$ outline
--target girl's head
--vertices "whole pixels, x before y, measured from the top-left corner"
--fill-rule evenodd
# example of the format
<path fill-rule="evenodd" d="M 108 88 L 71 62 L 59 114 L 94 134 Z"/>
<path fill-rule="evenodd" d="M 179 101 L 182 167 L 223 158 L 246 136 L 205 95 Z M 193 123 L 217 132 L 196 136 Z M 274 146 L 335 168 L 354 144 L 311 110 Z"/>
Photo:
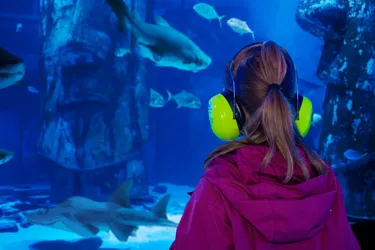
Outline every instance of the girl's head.
<path fill-rule="evenodd" d="M 237 101 L 245 118 L 245 123 L 241 132 L 244 138 L 240 140 L 232 141 L 218 148 L 209 155 L 205 162 L 205 168 L 208 168 L 212 160 L 221 155 L 229 153 L 238 148 L 248 145 L 265 145 L 269 146 L 269 150 L 263 161 L 263 167 L 267 166 L 273 157 L 276 151 L 279 151 L 284 157 L 288 165 L 288 170 L 284 182 L 288 182 L 292 178 L 295 162 L 299 166 L 307 179 L 310 177 L 309 172 L 298 153 L 297 147 L 302 147 L 306 152 L 313 166 L 321 173 L 326 172 L 326 166 L 319 156 L 314 153 L 310 152 L 303 146 L 302 139 L 295 125 L 296 113 L 297 107 L 290 104 L 296 90 L 297 78 L 293 62 L 286 50 L 271 41 L 263 43 L 259 43 L 248 46 L 241 50 L 233 59 L 230 65 L 227 66 L 226 75 L 225 88 L 231 92 L 235 87 L 236 97 Z"/>

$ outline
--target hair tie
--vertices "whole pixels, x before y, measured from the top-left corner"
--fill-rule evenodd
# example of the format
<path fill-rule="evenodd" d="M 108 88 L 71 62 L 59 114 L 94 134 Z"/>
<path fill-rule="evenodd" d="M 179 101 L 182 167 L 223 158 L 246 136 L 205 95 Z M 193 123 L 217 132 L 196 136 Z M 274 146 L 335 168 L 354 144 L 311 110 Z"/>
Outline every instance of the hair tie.
<path fill-rule="evenodd" d="M 269 84 L 267 89 L 267 93 L 271 91 L 273 89 L 280 90 L 281 86 L 282 85 L 275 83 L 271 83 L 273 84 Z"/>

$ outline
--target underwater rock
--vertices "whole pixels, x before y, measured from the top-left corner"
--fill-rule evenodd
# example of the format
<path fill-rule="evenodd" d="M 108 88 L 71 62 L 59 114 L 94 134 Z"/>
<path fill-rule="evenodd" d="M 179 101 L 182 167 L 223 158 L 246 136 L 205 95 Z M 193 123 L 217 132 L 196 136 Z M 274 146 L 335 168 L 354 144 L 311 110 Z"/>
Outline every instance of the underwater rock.
<path fill-rule="evenodd" d="M 17 225 L 14 221 L 5 219 L 0 219 L 0 233 L 15 233 L 19 231 L 19 229 Z"/>
<path fill-rule="evenodd" d="M 143 195 L 148 194 L 148 187 L 141 184 L 147 182 L 146 177 L 144 162 L 141 160 L 132 160 L 130 161 L 129 161 L 126 167 L 127 171 L 127 176 L 128 178 L 133 180 L 133 185 L 131 190 L 130 191 L 132 197 L 133 195 L 133 197 L 138 195 L 143 194 Z"/>
<path fill-rule="evenodd" d="M 143 60 L 132 53 L 122 57 L 115 56 L 115 51 L 127 45 L 129 38 L 118 32 L 114 20 L 114 16 L 104 1 L 83 0 L 78 2 L 67 1 L 57 4 L 52 0 L 44 0 L 40 2 L 41 14 L 41 30 L 42 56 L 40 62 L 40 67 L 43 76 L 41 93 L 42 103 L 42 129 L 38 147 L 40 154 L 59 166 L 55 172 L 51 190 L 51 195 L 54 200 L 59 200 L 72 195 L 82 195 L 97 200 L 96 194 L 108 192 L 102 188 L 114 190 L 127 176 L 121 173 L 116 177 L 111 168 L 121 165 L 124 169 L 132 160 L 143 161 L 140 153 L 142 146 L 148 139 L 148 82 L 146 78 L 150 75 Z M 137 175 L 132 174 L 134 183 L 134 189 L 140 192 L 147 192 L 144 169 L 137 169 Z M 139 13 L 145 13 L 146 0 L 134 2 L 133 8 Z M 100 186 L 93 184 L 101 170 Z M 106 169 L 108 173 L 103 174 L 102 169 Z M 143 163 L 137 166 L 144 168 Z"/>
<path fill-rule="evenodd" d="M 4 217 L 4 219 L 12 221 L 15 221 L 16 223 L 20 223 L 26 220 L 25 216 L 21 213 L 17 213 L 15 214 L 9 215 Z"/>
<path fill-rule="evenodd" d="M 0 217 L 6 219 L 12 220 L 18 223 L 25 219 L 23 213 L 24 212 L 41 208 L 42 207 L 47 207 L 51 206 L 48 200 L 49 196 L 48 195 L 50 191 L 46 186 L 38 186 L 31 188 L 25 189 L 21 189 L 10 186 L 11 187 L 2 187 L 0 190 Z"/>
<path fill-rule="evenodd" d="M 348 5 L 348 1 L 344 0 L 304 0 L 299 3 L 296 14 L 296 20 L 301 28 L 318 37 L 324 39 L 333 39 L 340 38 L 344 32 L 346 27 L 346 17 Z"/>
<path fill-rule="evenodd" d="M 15 201 L 17 202 L 5 202 L 0 204 L 0 216 L 3 217 L 9 216 L 15 214 L 19 212 L 20 211 L 16 208 L 15 207 L 16 205 L 22 203 L 19 201 Z"/>
<path fill-rule="evenodd" d="M 363 153 L 375 153 L 375 38 L 374 34 L 375 30 L 375 6 L 371 0 L 353 1 L 333 0 L 335 1 L 305 0 L 300 2 L 297 12 L 297 21 L 303 29 L 323 39 L 325 43 L 317 74 L 327 85 L 325 98 L 319 149 L 323 157 L 335 166 L 339 165 L 342 167 L 334 169 L 338 176 L 345 193 L 348 216 L 375 219 L 375 172 L 373 167 L 375 163 L 370 156 L 366 162 L 354 162 L 344 158 L 344 152 L 349 149 L 353 149 Z"/>

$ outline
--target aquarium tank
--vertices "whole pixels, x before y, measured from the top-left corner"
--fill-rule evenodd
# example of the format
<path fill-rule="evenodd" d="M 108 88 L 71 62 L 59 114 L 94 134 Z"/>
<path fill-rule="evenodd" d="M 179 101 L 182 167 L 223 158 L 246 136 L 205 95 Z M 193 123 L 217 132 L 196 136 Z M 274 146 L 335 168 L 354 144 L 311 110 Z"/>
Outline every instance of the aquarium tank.
<path fill-rule="evenodd" d="M 298 92 L 312 100 L 313 112 L 310 130 L 304 139 L 306 144 L 318 152 L 331 165 L 339 179 L 345 195 L 347 214 L 352 224 L 375 220 L 375 45 L 375 3 L 371 0 L 208 0 L 204 2 L 185 0 L 1 0 L 0 5 L 0 118 L 0 250 L 117 249 L 157 250 L 169 248 L 174 239 L 177 225 L 193 190 L 204 172 L 203 163 L 208 154 L 223 142 L 212 133 L 208 116 L 209 99 L 223 90 L 225 68 L 238 50 L 251 43 L 272 40 L 286 48 L 293 58 L 298 72 Z M 112 209 L 114 205 L 125 207 L 128 218 L 137 217 L 136 222 L 108 222 L 102 212 Z M 96 220 L 103 228 L 82 221 L 82 217 Z"/>

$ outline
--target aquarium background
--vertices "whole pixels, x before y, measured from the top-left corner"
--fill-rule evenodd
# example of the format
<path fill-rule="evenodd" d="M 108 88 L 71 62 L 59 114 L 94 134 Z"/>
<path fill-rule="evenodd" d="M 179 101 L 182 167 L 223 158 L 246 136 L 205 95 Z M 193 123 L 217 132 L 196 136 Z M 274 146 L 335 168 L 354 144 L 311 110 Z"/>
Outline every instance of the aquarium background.
<path fill-rule="evenodd" d="M 144 22 L 155 23 L 154 14 L 161 16 L 170 26 L 184 34 L 213 60 L 208 67 L 197 72 L 182 70 L 172 67 L 159 67 L 149 60 L 141 57 L 136 49 L 130 49 L 133 38 L 126 32 L 118 33 L 116 18 L 105 1 L 73 0 L 15 0 L 0 2 L 0 46 L 25 60 L 27 73 L 23 81 L 40 92 L 33 92 L 21 85 L 0 90 L 0 147 L 15 152 L 14 159 L 0 166 L 0 249 L 58 249 L 167 249 L 173 240 L 174 228 L 154 227 L 141 228 L 127 243 L 121 243 L 111 234 L 79 241 L 80 237 L 72 233 L 28 224 L 23 215 L 38 208 L 52 206 L 70 196 L 79 195 L 99 201 L 106 201 L 113 191 L 126 179 L 134 181 L 131 191 L 132 203 L 140 209 L 149 209 L 165 193 L 173 194 L 168 209 L 169 218 L 177 223 L 189 197 L 186 193 L 193 190 L 203 172 L 203 161 L 210 151 L 222 143 L 210 131 L 207 112 L 209 98 L 221 91 L 225 66 L 239 49 L 254 41 L 251 34 L 238 34 L 226 22 L 231 18 L 237 18 L 247 22 L 257 41 L 273 40 L 285 47 L 293 57 L 299 76 L 299 91 L 313 101 L 314 113 L 322 117 L 311 129 L 306 139 L 307 144 L 321 153 L 326 160 L 333 165 L 345 192 L 348 216 L 353 222 L 375 219 L 374 170 L 374 80 L 375 74 L 374 57 L 374 3 L 370 1 L 271 0 L 233 1 L 215 0 L 207 1 L 223 19 L 221 28 L 218 20 L 208 20 L 197 14 L 193 7 L 198 1 L 126 0 L 129 6 Z M 200 100 L 201 108 L 176 107 L 186 99 L 175 99 L 182 92 Z M 167 100 L 169 92 L 176 97 L 161 107 L 152 106 L 151 88 Z M 360 159 L 348 159 L 343 153 L 350 149 L 366 155 Z"/>

